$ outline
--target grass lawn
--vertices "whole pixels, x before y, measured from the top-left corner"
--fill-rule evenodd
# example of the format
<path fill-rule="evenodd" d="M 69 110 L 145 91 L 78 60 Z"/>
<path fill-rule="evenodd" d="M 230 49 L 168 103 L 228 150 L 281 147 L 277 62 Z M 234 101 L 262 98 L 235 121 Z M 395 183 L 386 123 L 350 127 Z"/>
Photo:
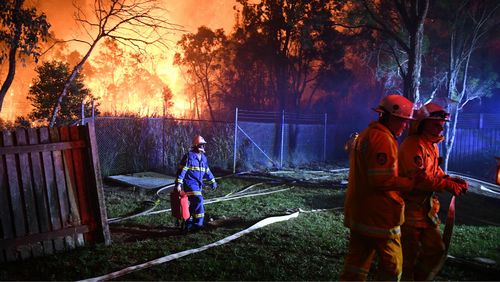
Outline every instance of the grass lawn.
<path fill-rule="evenodd" d="M 209 244 L 247 228 L 263 218 L 285 214 L 288 208 L 305 210 L 326 209 L 322 211 L 301 213 L 297 218 L 270 225 L 225 244 L 166 263 L 122 276 L 120 280 L 338 280 L 347 248 L 348 231 L 343 225 L 343 199 L 346 186 L 340 184 L 340 178 L 316 183 L 298 181 L 294 183 L 288 182 L 286 191 L 262 196 L 243 198 L 206 205 L 206 218 L 211 220 L 202 231 L 185 234 L 180 232 L 169 212 L 139 217 L 109 225 L 113 242 L 111 246 L 89 246 L 65 253 L 13 263 L 0 264 L 0 280 L 80 280 L 105 274 L 167 255 Z M 500 263 L 500 204 L 498 200 L 472 194 L 468 194 L 457 202 L 457 219 L 450 254 L 458 259 L 447 262 L 436 280 L 497 280 L 500 275 L 499 265 L 489 266 L 473 262 L 476 257 L 488 258 Z M 155 192 L 124 187 L 107 185 L 105 189 L 108 217 L 113 218 L 135 213 L 151 207 L 157 199 Z M 204 193 L 205 199 L 219 197 L 236 192 L 252 184 L 263 182 L 262 178 L 246 176 L 222 178 L 217 191 Z M 252 191 L 270 189 L 280 189 L 285 187 L 274 188 L 277 183 L 267 183 L 255 187 Z M 160 200 L 155 210 L 170 208 L 168 197 Z M 442 206 L 446 210 L 447 204 L 444 198 Z"/>

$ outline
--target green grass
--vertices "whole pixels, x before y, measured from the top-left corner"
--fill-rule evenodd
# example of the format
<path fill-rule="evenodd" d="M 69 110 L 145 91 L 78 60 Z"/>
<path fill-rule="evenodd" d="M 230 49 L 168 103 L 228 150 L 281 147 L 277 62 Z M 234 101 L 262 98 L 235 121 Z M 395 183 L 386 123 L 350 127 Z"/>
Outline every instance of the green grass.
<path fill-rule="evenodd" d="M 263 196 L 240 199 L 206 205 L 206 216 L 214 220 L 206 229 L 196 233 L 183 234 L 175 228 L 175 222 L 169 213 L 139 217 L 111 225 L 112 245 L 108 246 L 100 245 L 84 247 L 73 251 L 25 261 L 0 265 L 0 280 L 79 280 L 105 274 L 167 255 L 209 244 L 240 231 L 269 216 L 283 215 L 288 208 L 300 208 L 304 210 L 342 208 L 345 187 L 331 183 L 326 185 L 287 185 L 288 191 Z M 302 213 L 296 218 L 270 225 L 223 245 L 166 263 L 120 277 L 119 280 L 275 280 L 338 280 L 347 249 L 348 231 L 342 224 L 343 218 L 342 209 L 308 213 Z M 450 254 L 456 257 L 468 259 L 484 257 L 500 261 L 500 227 L 476 226 L 462 224 L 455 227 Z M 109 218 L 124 216 L 150 207 L 156 196 L 154 192 L 120 187 L 106 187 L 105 192 Z M 447 262 L 437 279 L 442 280 L 497 280 L 499 268 L 477 268 L 455 262 Z M 219 180 L 220 185 L 217 191 L 204 193 L 206 199 L 223 196 L 230 192 L 235 192 L 259 180 L 233 177 Z M 156 210 L 170 208 L 169 199 L 161 199 Z M 266 189 L 277 184 L 264 184 L 255 189 Z M 499 213 L 500 206 L 493 212 Z"/>

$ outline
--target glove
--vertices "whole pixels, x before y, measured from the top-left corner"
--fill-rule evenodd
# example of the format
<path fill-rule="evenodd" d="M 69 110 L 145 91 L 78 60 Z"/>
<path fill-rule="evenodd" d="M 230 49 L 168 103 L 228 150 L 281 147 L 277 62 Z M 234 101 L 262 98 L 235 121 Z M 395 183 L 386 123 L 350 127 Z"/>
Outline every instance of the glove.
<path fill-rule="evenodd" d="M 215 182 L 213 182 L 211 186 L 211 191 L 215 191 L 217 188 L 217 183 Z"/>
<path fill-rule="evenodd" d="M 457 177 L 449 177 L 449 179 L 455 182 L 466 185 L 468 189 L 468 182 L 465 180 L 461 178 Z"/>
<path fill-rule="evenodd" d="M 468 188 L 468 183 L 462 179 L 455 181 L 453 177 L 451 177 L 446 179 L 445 178 L 446 183 L 446 187 L 445 189 L 455 196 L 458 196 L 466 192 Z"/>
<path fill-rule="evenodd" d="M 175 189 L 176 189 L 177 192 L 181 192 L 182 188 L 182 185 L 181 184 L 177 184 Z"/>

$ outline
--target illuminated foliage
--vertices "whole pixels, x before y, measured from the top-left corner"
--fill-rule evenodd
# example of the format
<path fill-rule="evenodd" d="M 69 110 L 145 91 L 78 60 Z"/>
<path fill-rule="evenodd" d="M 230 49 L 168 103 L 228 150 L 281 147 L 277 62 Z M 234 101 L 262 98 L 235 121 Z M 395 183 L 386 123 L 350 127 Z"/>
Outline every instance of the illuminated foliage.
<path fill-rule="evenodd" d="M 350 29 L 362 29 L 370 31 L 370 35 L 376 43 L 376 50 L 373 56 L 377 61 L 377 75 L 379 79 L 388 81 L 387 88 L 400 88 L 397 82 L 402 81 L 403 95 L 413 101 L 420 101 L 420 88 L 424 35 L 424 24 L 429 8 L 429 0 L 420 1 L 406 0 L 399 1 L 389 0 L 353 0 L 344 2 L 345 19 L 337 24 Z M 363 53 L 370 53 L 364 49 Z"/>
<path fill-rule="evenodd" d="M 187 72 L 202 90 L 202 96 L 204 101 L 207 105 L 211 119 L 215 120 L 213 107 L 214 101 L 214 95 L 218 89 L 215 83 L 220 72 L 221 67 L 219 58 L 226 40 L 223 30 L 221 29 L 213 31 L 206 27 L 200 26 L 196 34 L 189 34 L 183 35 L 181 40 L 177 43 L 183 52 L 182 55 L 178 52 L 174 58 L 174 64 L 186 66 Z M 198 96 L 195 91 L 193 94 L 195 102 L 195 107 L 199 109 Z"/>
<path fill-rule="evenodd" d="M 34 80 L 29 92 L 28 97 L 34 108 L 29 117 L 34 120 L 38 120 L 49 121 L 50 114 L 55 104 L 69 74 L 69 66 L 64 63 L 56 61 L 45 62 L 40 66 L 35 69 L 39 76 Z M 85 117 L 89 117 L 92 113 L 92 100 L 94 99 L 89 89 L 85 87 L 82 76 L 78 75 L 70 85 L 68 95 L 65 96 L 61 105 L 61 109 L 56 120 L 56 125 L 65 124 L 79 119 L 81 114 L 81 104 L 84 100 Z M 98 103 L 95 103 L 94 107 L 98 107 Z M 96 109 L 96 114 L 100 113 Z"/>
<path fill-rule="evenodd" d="M 332 83 L 344 70 L 342 59 L 344 52 L 343 44 L 345 39 L 333 26 L 332 1 L 287 1 L 267 0 L 255 5 L 251 1 L 241 0 L 242 9 L 238 13 L 238 20 L 233 37 L 233 43 L 235 47 L 234 65 L 237 73 L 237 79 L 233 86 L 233 92 L 242 94 L 241 98 L 246 100 L 253 99 L 260 102 L 261 106 L 277 109 L 287 109 L 295 111 L 299 111 L 310 106 L 314 96 L 320 90 L 326 91 L 339 90 Z"/>
<path fill-rule="evenodd" d="M 169 47 L 164 38 L 167 32 L 177 30 L 178 26 L 172 24 L 167 21 L 164 16 L 165 11 L 162 9 L 158 0 L 95 0 L 93 4 L 93 15 L 88 15 L 83 7 L 76 5 L 77 12 L 74 19 L 80 24 L 82 29 L 86 32 L 87 38 L 77 38 L 70 41 L 85 43 L 88 47 L 81 60 L 70 72 L 63 87 L 51 114 L 50 124 L 51 128 L 55 124 L 62 101 L 68 93 L 70 84 L 76 77 L 87 60 L 91 55 L 98 44 L 107 38 L 112 39 L 142 54 L 147 54 L 146 49 L 151 46 L 168 48 Z"/>
<path fill-rule="evenodd" d="M 50 24 L 46 21 L 46 17 L 44 13 L 39 14 L 35 8 L 28 8 L 24 7 L 24 0 L 9 0 L 0 2 L 0 65 L 7 61 L 8 63 L 8 69 L 7 73 L 0 89 L 0 109 L 1 111 L 4 99 L 14 79 L 18 60 L 24 61 L 26 58 L 31 57 L 36 61 L 40 55 L 40 41 L 45 41 L 48 35 Z"/>

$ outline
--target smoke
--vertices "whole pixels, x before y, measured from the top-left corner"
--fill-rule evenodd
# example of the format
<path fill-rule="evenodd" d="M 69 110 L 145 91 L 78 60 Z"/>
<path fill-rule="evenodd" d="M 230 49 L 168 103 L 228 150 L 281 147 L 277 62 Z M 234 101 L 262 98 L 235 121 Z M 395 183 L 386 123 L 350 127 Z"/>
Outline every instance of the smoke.
<path fill-rule="evenodd" d="M 104 45 L 101 41 L 99 48 L 93 52 L 86 67 L 86 83 L 94 95 L 101 98 L 100 105 L 102 112 L 116 112 L 133 111 L 137 114 L 163 113 L 159 107 L 162 90 L 165 86 L 172 90 L 174 97 L 174 108 L 169 112 L 175 114 L 186 110 L 186 105 L 191 102 L 184 99 L 185 83 L 179 69 L 171 63 L 176 50 L 175 45 L 182 35 L 182 31 L 169 33 L 170 48 L 162 50 L 153 50 L 148 54 L 152 58 L 141 67 L 142 71 L 147 71 L 146 77 L 154 82 L 155 87 L 153 90 L 142 81 L 137 82 L 135 86 L 132 81 L 128 81 L 128 85 L 137 89 L 128 89 L 129 95 L 125 95 L 120 92 L 112 93 L 108 92 L 116 88 L 108 87 L 105 92 L 102 85 L 98 85 L 99 81 L 94 75 L 102 75 L 102 73 L 96 74 L 89 69 L 96 65 L 94 59 L 102 49 Z M 180 26 L 187 32 L 195 32 L 199 26 L 204 25 L 213 29 L 222 28 L 229 32 L 234 23 L 234 12 L 233 8 L 237 3 L 233 0 L 185 0 L 181 1 L 167 0 L 160 0 L 160 3 L 166 11 L 167 21 Z M 48 21 L 51 25 L 51 31 L 57 39 L 67 40 L 86 36 L 84 32 L 74 20 L 75 4 L 84 8 L 87 15 L 91 15 L 94 1 L 86 0 L 29 0 L 25 3 L 29 6 L 35 6 L 39 12 L 45 13 Z M 31 111 L 31 107 L 26 98 L 31 82 L 36 75 L 34 62 L 26 62 L 24 66 L 19 63 L 13 84 L 6 98 L 0 116 L 4 119 L 12 120 L 19 116 L 25 116 Z M 71 43 L 59 46 L 40 58 L 40 62 L 56 59 L 66 61 L 72 66 L 77 62 L 79 57 L 87 51 L 88 45 Z M 2 80 L 6 72 L 6 68 L 2 67 L 0 75 Z M 120 66 L 129 70 L 131 66 Z M 120 109 L 118 105 L 127 105 Z M 119 73 L 124 73 L 117 69 L 115 71 Z"/>

